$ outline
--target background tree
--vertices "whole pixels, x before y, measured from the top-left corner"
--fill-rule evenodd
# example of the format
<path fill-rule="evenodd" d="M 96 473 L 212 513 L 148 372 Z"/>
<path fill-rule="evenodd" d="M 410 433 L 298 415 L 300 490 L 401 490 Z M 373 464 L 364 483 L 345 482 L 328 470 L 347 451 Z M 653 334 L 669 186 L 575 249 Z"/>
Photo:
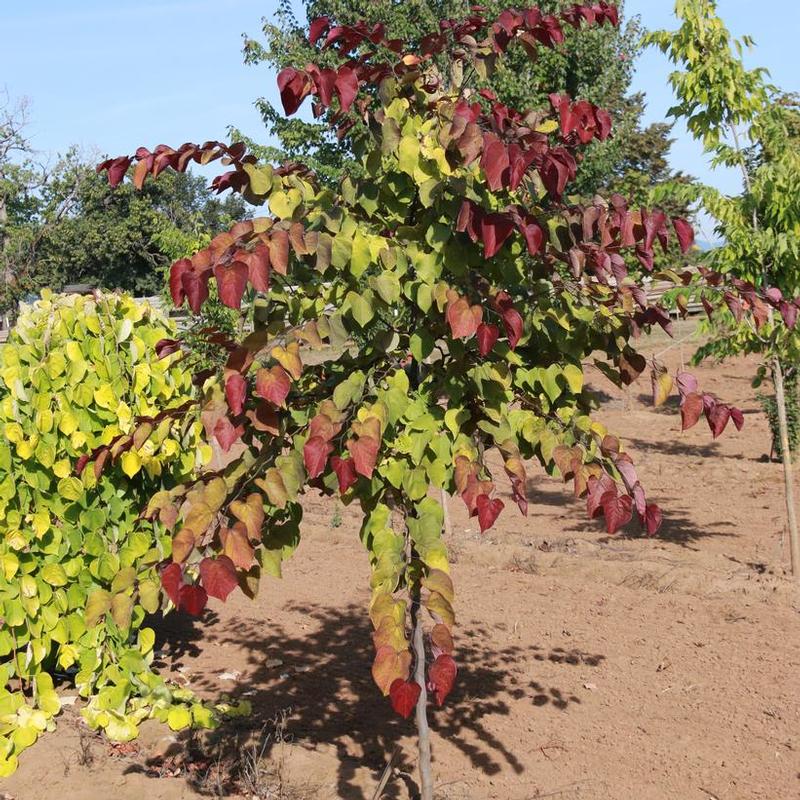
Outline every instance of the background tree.
<path fill-rule="evenodd" d="M 8 97 L 0 107 L 0 271 L 3 279 L 0 288 L 0 313 L 11 311 L 19 300 L 47 286 L 59 290 L 66 284 L 87 282 L 101 288 L 121 288 L 140 296 L 159 294 L 163 290 L 165 269 L 176 259 L 206 245 L 212 237 L 245 215 L 245 205 L 238 197 L 217 198 L 208 190 L 205 179 L 196 175 L 171 173 L 163 182 L 149 184 L 142 193 L 130 187 L 114 193 L 86 158 L 74 149 L 51 165 L 41 161 L 25 134 L 29 116 L 27 101 L 12 103 Z"/>
<path fill-rule="evenodd" d="M 784 365 L 795 369 L 800 355 L 800 340 L 793 328 L 799 307 L 793 300 L 800 290 L 800 149 L 798 145 L 798 115 L 795 101 L 767 83 L 765 69 L 746 70 L 742 58 L 745 47 L 753 46 L 750 37 L 734 40 L 718 15 L 714 0 L 678 0 L 674 8 L 682 26 L 674 32 L 660 31 L 649 34 L 646 41 L 660 48 L 679 67 L 669 77 L 678 101 L 671 114 L 684 118 L 690 132 L 701 142 L 713 165 L 724 165 L 742 171 L 742 193 L 731 197 L 707 186 L 686 189 L 683 199 L 699 197 L 716 222 L 716 233 L 725 243 L 708 254 L 708 263 L 718 271 L 753 286 L 771 297 L 774 307 L 754 304 L 757 324 L 737 297 L 725 297 L 731 312 L 713 340 L 698 351 L 699 359 L 711 355 L 722 358 L 742 353 L 758 353 L 765 359 L 756 382 L 770 373 L 774 386 L 781 452 L 784 468 L 793 573 L 800 576 L 800 548 L 795 509 Z"/>
<path fill-rule="evenodd" d="M 681 174 L 673 174 L 665 158 L 671 144 L 669 125 L 660 122 L 643 128 L 641 122 L 645 107 L 643 95 L 628 95 L 642 31 L 639 18 L 631 18 L 624 26 L 563 30 L 564 40 L 558 50 L 539 51 L 533 60 L 521 46 L 497 61 L 497 69 L 476 77 L 475 86 L 492 89 L 502 103 L 517 109 L 542 107 L 551 91 L 590 101 L 612 113 L 614 136 L 602 142 L 593 141 L 582 154 L 579 170 L 570 190 L 584 197 L 633 190 L 631 201 L 646 202 L 646 189 L 667 180 L 682 180 Z M 357 164 L 349 137 L 337 138 L 326 123 L 327 111 L 318 119 L 288 119 L 263 97 L 256 102 L 269 133 L 279 141 L 278 146 L 263 148 L 244 138 L 255 153 L 270 161 L 299 160 L 313 168 L 322 178 L 337 179 L 345 167 L 352 173 Z M 307 20 L 328 16 L 341 24 L 384 23 L 388 37 L 418 43 L 444 18 L 466 18 L 472 4 L 464 0 L 416 0 L 410 4 L 393 0 L 303 0 Z M 266 65 L 276 71 L 288 66 L 301 68 L 312 59 L 324 63 L 327 55 L 317 53 L 308 45 L 306 20 L 297 20 L 290 0 L 282 0 L 274 17 L 263 20 L 263 43 L 245 35 L 244 58 L 250 65 Z M 547 14 L 565 10 L 573 4 L 565 0 L 550 0 L 535 5 Z M 498 0 L 482 4 L 488 16 L 497 16 L 506 6 Z M 674 214 L 686 215 L 687 209 L 674 207 Z M 244 137 L 234 128 L 233 135 L 241 141 Z M 521 9 L 534 5 L 523 1 Z"/>

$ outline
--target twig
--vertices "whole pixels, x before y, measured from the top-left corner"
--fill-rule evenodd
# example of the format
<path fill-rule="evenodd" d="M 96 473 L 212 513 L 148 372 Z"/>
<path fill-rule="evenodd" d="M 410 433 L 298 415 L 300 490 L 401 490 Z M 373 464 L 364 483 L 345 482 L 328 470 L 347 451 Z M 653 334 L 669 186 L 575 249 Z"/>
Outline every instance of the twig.
<path fill-rule="evenodd" d="M 383 793 L 389 781 L 395 764 L 401 752 L 399 744 L 394 750 L 385 767 L 380 780 L 373 795 L 372 800 L 379 800 Z"/>

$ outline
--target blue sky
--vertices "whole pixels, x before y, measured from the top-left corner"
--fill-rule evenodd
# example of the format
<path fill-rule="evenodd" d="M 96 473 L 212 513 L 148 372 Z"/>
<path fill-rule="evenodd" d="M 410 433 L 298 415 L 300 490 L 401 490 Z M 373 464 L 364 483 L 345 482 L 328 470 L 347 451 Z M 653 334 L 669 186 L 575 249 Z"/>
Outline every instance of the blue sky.
<path fill-rule="evenodd" d="M 74 0 L 70 4 L 59 0 L 0 0 L 0 29 L 4 33 L 0 53 L 0 82 L 13 96 L 31 99 L 31 135 L 37 149 L 62 153 L 71 144 L 114 155 L 132 152 L 139 145 L 172 144 L 224 137 L 228 123 L 261 140 L 265 134 L 251 101 L 259 95 L 276 98 L 274 77 L 264 68 L 245 67 L 241 59 L 241 33 L 256 34 L 262 17 L 272 15 L 276 0 Z M 800 90 L 800 48 L 796 39 L 800 30 L 800 7 L 792 0 L 719 0 L 720 11 L 735 35 L 752 34 L 758 47 L 749 57 L 749 64 L 767 66 L 774 82 L 788 90 Z M 648 94 L 647 120 L 662 120 L 673 101 L 667 82 L 669 63 L 653 50 L 640 58 L 634 86 Z M 678 126 L 672 156 L 673 165 L 727 191 L 738 191 L 738 179 L 735 174 L 711 173 L 699 148 Z M 627 15 L 641 14 L 650 28 L 673 27 L 672 0 L 627 0 Z"/>

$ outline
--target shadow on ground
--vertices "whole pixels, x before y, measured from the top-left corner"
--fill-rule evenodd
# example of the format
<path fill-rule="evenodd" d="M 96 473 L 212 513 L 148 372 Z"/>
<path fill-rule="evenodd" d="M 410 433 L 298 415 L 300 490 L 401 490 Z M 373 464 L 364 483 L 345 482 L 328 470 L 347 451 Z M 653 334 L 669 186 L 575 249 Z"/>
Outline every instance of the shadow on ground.
<path fill-rule="evenodd" d="M 253 704 L 253 716 L 215 732 L 216 746 L 228 761 L 237 759 L 237 741 L 270 727 L 272 721 L 288 709 L 288 728 L 295 742 L 336 747 L 338 756 L 337 797 L 365 800 L 372 796 L 356 784 L 356 770 L 366 766 L 379 775 L 392 751 L 403 737 L 413 735 L 413 722 L 399 718 L 378 691 L 369 672 L 373 654 L 370 623 L 365 609 L 352 604 L 339 609 L 296 605 L 286 611 L 306 617 L 308 632 L 298 637 L 278 624 L 258 625 L 249 620 L 220 622 L 214 618 L 197 624 L 175 614 L 159 622 L 159 639 L 168 639 L 170 655 L 165 666 L 173 671 L 186 664 L 186 657 L 222 645 L 238 652 L 236 668 L 241 670 L 240 691 Z M 565 712 L 580 699 L 560 689 L 510 677 L 535 661 L 549 661 L 570 666 L 597 667 L 605 656 L 576 650 L 547 650 L 535 645 L 494 646 L 492 632 L 478 626 L 459 630 L 457 659 L 460 672 L 454 689 L 443 709 L 430 708 L 431 728 L 468 757 L 474 769 L 492 777 L 506 765 L 519 775 L 524 771 L 518 748 L 525 747 L 518 737 L 499 738 L 486 723 L 492 716 L 509 714 L 504 694 L 516 700 L 529 696 L 531 712 L 548 705 Z M 397 766 L 406 776 L 406 795 L 398 785 L 386 790 L 385 798 L 416 797 L 415 766 L 405 755 Z M 211 700 L 221 694 L 218 675 L 193 675 L 191 687 Z M 235 769 L 229 770 L 231 783 L 226 789 L 235 790 Z"/>

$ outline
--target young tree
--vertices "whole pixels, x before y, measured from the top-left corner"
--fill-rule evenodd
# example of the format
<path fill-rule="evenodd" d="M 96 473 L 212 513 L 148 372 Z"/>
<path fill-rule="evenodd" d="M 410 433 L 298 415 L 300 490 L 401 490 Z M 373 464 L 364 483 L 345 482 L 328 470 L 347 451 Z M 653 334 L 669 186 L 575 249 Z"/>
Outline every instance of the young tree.
<path fill-rule="evenodd" d="M 199 612 L 208 594 L 224 600 L 237 586 L 252 597 L 264 575 L 277 575 L 301 537 L 301 495 L 314 489 L 362 507 L 361 538 L 370 555 L 375 682 L 400 715 L 416 714 L 420 746 L 421 797 L 433 797 L 427 703 L 443 704 L 456 679 L 454 589 L 442 533 L 443 509 L 429 491 L 459 495 L 484 532 L 506 508 L 502 489 L 488 467 L 486 450 L 499 450 L 513 501 L 526 513 L 528 461 L 572 483 L 591 517 L 602 517 L 610 533 L 637 519 L 649 535 L 657 532 L 663 515 L 647 496 L 620 441 L 591 417 L 591 394 L 584 389 L 583 361 L 593 360 L 615 384 L 630 384 L 647 366 L 632 343 L 654 324 L 670 330 L 669 314 L 649 301 L 628 269 L 628 256 L 648 269 L 657 241 L 664 248 L 673 235 L 686 250 L 693 241 L 690 225 L 656 210 L 632 211 L 620 195 L 583 207 L 564 200 L 582 148 L 611 134 L 610 114 L 590 103 L 554 93 L 541 110 L 517 111 L 472 81 L 520 44 L 535 54 L 560 46 L 565 28 L 616 25 L 617 9 L 603 2 L 548 15 L 534 9 L 504 12 L 490 20 L 477 8 L 465 20 L 442 20 L 430 35 L 409 44 L 390 40 L 381 24 L 338 25 L 326 17 L 311 22 L 309 44 L 327 64 L 284 69 L 277 79 L 286 113 L 294 114 L 308 96 L 334 127 L 349 129 L 360 170 L 331 188 L 301 164 L 261 165 L 242 145 L 162 146 L 104 162 L 111 184 L 122 181 L 135 160 L 134 185 L 171 168 L 222 158 L 229 168 L 213 185 L 238 190 L 252 203 L 268 203 L 269 215 L 237 224 L 197 254 L 172 265 L 170 284 L 175 302 L 199 313 L 214 281 L 223 302 L 246 315 L 250 324 L 241 338 L 206 332 L 228 357 L 222 370 L 197 376 L 201 394 L 197 410 L 214 457 L 194 483 L 155 495 L 146 511 L 172 528 L 172 560 L 162 568 L 162 584 L 175 604 Z M 684 428 L 705 416 L 716 437 L 732 421 L 741 427 L 742 413 L 701 390 L 691 375 L 678 375 Z M 137 436 L 135 432 L 81 459 L 107 464 Z M 746 304 L 777 303 L 741 283 L 731 291 Z M 654 373 L 656 401 L 662 403 L 674 385 L 665 368 Z M 180 340 L 157 345 L 164 355 L 183 348 Z M 355 133 L 350 112 L 363 121 Z"/>
<path fill-rule="evenodd" d="M 767 305 L 757 310 L 763 325 L 757 325 L 736 297 L 725 297 L 730 313 L 717 338 L 699 351 L 699 356 L 725 357 L 741 353 L 760 353 L 764 359 L 759 381 L 770 371 L 775 390 L 781 453 L 784 466 L 787 513 L 793 574 L 800 577 L 800 538 L 797 527 L 784 376 L 785 364 L 794 369 L 800 353 L 800 341 L 794 328 L 797 306 L 783 298 L 796 297 L 800 289 L 800 156 L 797 105 L 766 82 L 764 69 L 747 70 L 741 58 L 745 47 L 753 45 L 748 36 L 735 41 L 718 15 L 714 0 L 677 0 L 675 9 L 682 26 L 674 32 L 660 31 L 650 34 L 646 41 L 660 48 L 679 68 L 669 76 L 678 101 L 671 114 L 685 119 L 690 132 L 701 141 L 713 164 L 737 168 L 743 176 L 743 190 L 739 196 L 729 197 L 710 187 L 699 187 L 693 191 L 717 222 L 716 232 L 725 243 L 709 255 L 709 262 L 716 270 L 750 283 L 779 302 L 776 316 Z"/>

